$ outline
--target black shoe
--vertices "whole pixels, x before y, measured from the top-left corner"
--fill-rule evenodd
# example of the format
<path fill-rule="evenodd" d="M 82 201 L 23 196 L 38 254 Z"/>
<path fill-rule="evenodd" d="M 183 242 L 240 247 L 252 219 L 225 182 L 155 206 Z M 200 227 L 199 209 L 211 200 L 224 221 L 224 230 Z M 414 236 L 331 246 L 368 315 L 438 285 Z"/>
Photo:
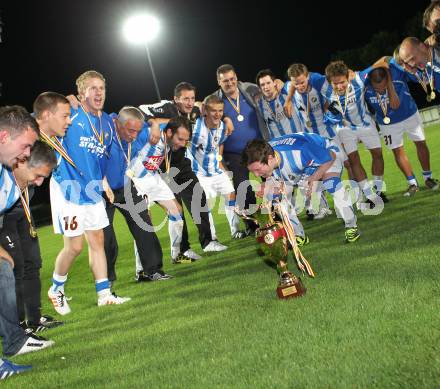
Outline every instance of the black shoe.
<path fill-rule="evenodd" d="M 64 324 L 64 322 L 57 320 L 54 318 L 48 315 L 43 315 L 40 319 L 39 323 L 37 324 L 31 323 L 27 321 L 19 323 L 21 324 L 21 325 L 24 329 L 26 334 L 35 333 L 33 334 L 40 332 L 60 326 Z"/>
<path fill-rule="evenodd" d="M 389 200 L 385 194 L 384 192 L 379 192 L 377 193 L 379 197 L 380 196 L 384 203 L 388 203 L 389 201 Z"/>
<path fill-rule="evenodd" d="M 437 190 L 439 187 L 439 180 L 433 178 L 429 178 L 425 180 L 425 183 L 426 187 L 432 190 Z"/>
<path fill-rule="evenodd" d="M 314 216 L 315 216 L 313 213 L 308 210 L 306 210 L 306 214 L 307 220 L 311 221 L 314 220 Z"/>
<path fill-rule="evenodd" d="M 255 233 L 256 229 L 254 229 L 247 227 L 245 230 L 246 237 L 249 236 L 255 236 Z"/>
<path fill-rule="evenodd" d="M 173 278 L 172 276 L 160 270 L 157 271 L 149 274 L 145 274 L 143 271 L 139 271 L 136 276 L 136 282 L 140 282 L 161 281 L 166 280 Z"/>
<path fill-rule="evenodd" d="M 178 256 L 172 259 L 172 264 L 185 264 L 194 262 L 195 260 L 184 255 L 184 254 L 181 253 L 177 255 Z"/>
<path fill-rule="evenodd" d="M 235 232 L 232 236 L 233 239 L 242 239 L 248 237 L 246 236 L 250 236 L 246 233 L 247 232 L 242 230 L 240 231 Z"/>

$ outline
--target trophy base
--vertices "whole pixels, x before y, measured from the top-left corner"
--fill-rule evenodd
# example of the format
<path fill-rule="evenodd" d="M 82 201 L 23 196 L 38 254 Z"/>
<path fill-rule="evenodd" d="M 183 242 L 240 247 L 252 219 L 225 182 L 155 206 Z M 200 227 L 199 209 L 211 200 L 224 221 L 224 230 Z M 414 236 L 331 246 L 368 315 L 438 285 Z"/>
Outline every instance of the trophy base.
<path fill-rule="evenodd" d="M 282 299 L 286 299 L 290 298 L 299 297 L 306 293 L 306 289 L 301 280 L 301 279 L 296 277 L 293 273 L 289 272 L 285 272 L 280 275 L 280 279 L 279 284 L 277 288 L 277 292 L 278 298 Z"/>

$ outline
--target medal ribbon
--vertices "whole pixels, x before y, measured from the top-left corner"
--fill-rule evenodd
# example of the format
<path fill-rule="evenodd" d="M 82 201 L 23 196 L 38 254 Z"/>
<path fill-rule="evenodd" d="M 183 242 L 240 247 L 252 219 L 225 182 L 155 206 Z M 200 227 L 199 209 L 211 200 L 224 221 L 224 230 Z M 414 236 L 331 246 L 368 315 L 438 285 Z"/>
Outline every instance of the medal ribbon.
<path fill-rule="evenodd" d="M 126 160 L 127 164 L 127 167 L 130 163 L 131 159 L 131 149 L 132 144 L 130 143 L 128 143 L 128 147 L 127 154 L 125 152 L 123 148 L 121 140 L 117 131 L 118 130 L 115 130 L 117 139 L 120 147 Z"/>
<path fill-rule="evenodd" d="M 164 132 L 162 132 L 161 137 L 161 138 L 164 143 L 164 153 L 165 163 L 166 175 L 169 175 L 171 160 L 171 159 L 168 155 L 168 146 L 166 136 Z"/>
<path fill-rule="evenodd" d="M 29 194 L 28 187 L 26 187 L 23 191 L 21 190 L 14 173 L 13 172 L 13 176 L 15 183 L 15 184 L 19 191 L 20 196 L 20 200 L 27 220 L 31 229 L 33 229 L 30 207 L 29 202 Z"/>
<path fill-rule="evenodd" d="M 424 71 L 422 73 L 422 77 L 421 79 L 417 72 L 415 73 L 414 74 L 414 75 L 417 79 L 419 83 L 422 87 L 426 94 L 428 94 L 427 81 L 425 77 L 426 69 L 424 69 Z M 429 80 L 429 77 L 428 78 Z"/>
<path fill-rule="evenodd" d="M 84 112 L 85 113 L 89 123 L 95 136 L 95 137 L 104 148 L 105 150 L 105 146 L 103 142 L 104 138 L 104 135 L 102 129 L 101 114 L 98 114 L 100 131 L 99 134 L 92 122 L 88 113 L 82 104 L 83 103 L 79 103 Z"/>
<path fill-rule="evenodd" d="M 280 168 L 281 162 L 280 156 L 275 152 L 275 158 L 278 166 L 277 166 L 283 186 L 281 190 L 281 202 L 279 199 L 277 205 L 280 215 L 282 219 L 283 226 L 285 229 L 289 243 L 290 243 L 297 263 L 298 268 L 304 273 L 306 272 L 310 277 L 315 277 L 314 271 L 308 261 L 303 255 L 296 241 L 296 237 L 292 223 L 289 218 L 286 208 L 287 204 L 285 188 L 286 186 L 283 178 L 282 173 Z"/>
<path fill-rule="evenodd" d="M 425 67 L 425 69 L 430 87 L 431 88 L 431 92 L 434 91 L 434 72 L 433 53 L 433 49 L 431 49 L 430 52 L 430 56 L 431 72 L 430 77 L 426 69 Z"/>
<path fill-rule="evenodd" d="M 384 116 L 384 118 L 387 117 L 387 110 L 388 106 L 387 101 L 388 95 L 387 88 L 385 91 L 385 98 L 383 102 L 382 103 L 381 95 L 377 92 L 376 91 L 376 96 L 379 104 Z"/>
<path fill-rule="evenodd" d="M 307 120 L 308 122 L 312 121 L 310 119 L 310 101 L 309 92 L 307 92 L 307 99 L 306 112 Z"/>
<path fill-rule="evenodd" d="M 68 154 L 67 152 L 60 141 L 59 141 L 57 137 L 50 137 L 41 130 L 40 131 L 40 136 L 42 141 L 43 141 L 47 144 L 53 149 L 57 151 L 70 165 L 79 171 L 79 170 L 74 162 Z M 81 171 L 80 174 L 82 175 Z"/>
<path fill-rule="evenodd" d="M 339 95 L 335 92 L 335 94 L 337 98 L 337 102 L 341 110 L 342 115 L 345 120 L 345 114 L 347 109 L 347 105 L 348 97 L 349 87 L 347 87 L 345 94 L 344 108 L 342 108 L 342 104 L 341 104 Z"/>
<path fill-rule="evenodd" d="M 238 90 L 237 105 L 235 105 L 231 99 L 225 94 L 226 97 L 230 104 L 236 112 L 240 115 L 240 93 Z"/>

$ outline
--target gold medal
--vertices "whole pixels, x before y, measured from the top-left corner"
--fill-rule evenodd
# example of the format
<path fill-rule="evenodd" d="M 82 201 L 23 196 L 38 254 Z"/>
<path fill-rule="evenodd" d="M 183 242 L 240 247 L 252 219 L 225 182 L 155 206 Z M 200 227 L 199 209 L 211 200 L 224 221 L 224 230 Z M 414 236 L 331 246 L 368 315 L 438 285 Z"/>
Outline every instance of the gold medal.
<path fill-rule="evenodd" d="M 219 153 L 216 157 L 217 161 L 221 162 L 223 158 L 221 154 L 220 156 Z"/>
<path fill-rule="evenodd" d="M 244 120 L 244 116 L 240 114 L 237 116 L 237 120 L 240 122 L 242 122 Z"/>
<path fill-rule="evenodd" d="M 37 232 L 33 225 L 30 225 L 30 227 L 29 231 L 30 235 L 32 238 L 36 238 L 37 236 Z"/>
<path fill-rule="evenodd" d="M 306 126 L 309 127 L 313 126 L 312 125 L 311 121 L 309 120 L 306 121 Z"/>
<path fill-rule="evenodd" d="M 128 169 L 126 170 L 126 174 L 129 178 L 133 178 L 134 176 L 134 171 L 132 169 Z"/>
<path fill-rule="evenodd" d="M 383 119 L 384 124 L 389 124 L 391 121 L 391 119 L 387 116 L 386 115 Z"/>
<path fill-rule="evenodd" d="M 430 96 L 432 101 L 433 100 L 436 98 L 436 93 L 433 91 L 432 90 Z"/>

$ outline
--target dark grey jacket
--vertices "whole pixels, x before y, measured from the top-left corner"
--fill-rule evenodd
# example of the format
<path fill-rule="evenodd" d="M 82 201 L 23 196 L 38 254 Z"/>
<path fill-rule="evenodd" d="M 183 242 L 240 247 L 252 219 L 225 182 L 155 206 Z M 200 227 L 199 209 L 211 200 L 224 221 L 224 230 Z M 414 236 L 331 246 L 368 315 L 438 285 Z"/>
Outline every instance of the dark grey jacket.
<path fill-rule="evenodd" d="M 240 92 L 244 97 L 249 104 L 255 109 L 257 115 L 259 130 L 262 136 L 266 140 L 270 140 L 268 129 L 263 117 L 258 109 L 255 101 L 258 96 L 261 92 L 257 85 L 252 83 L 238 81 L 238 88 Z M 224 94 L 221 88 L 214 93 L 221 98 L 223 98 Z"/>

